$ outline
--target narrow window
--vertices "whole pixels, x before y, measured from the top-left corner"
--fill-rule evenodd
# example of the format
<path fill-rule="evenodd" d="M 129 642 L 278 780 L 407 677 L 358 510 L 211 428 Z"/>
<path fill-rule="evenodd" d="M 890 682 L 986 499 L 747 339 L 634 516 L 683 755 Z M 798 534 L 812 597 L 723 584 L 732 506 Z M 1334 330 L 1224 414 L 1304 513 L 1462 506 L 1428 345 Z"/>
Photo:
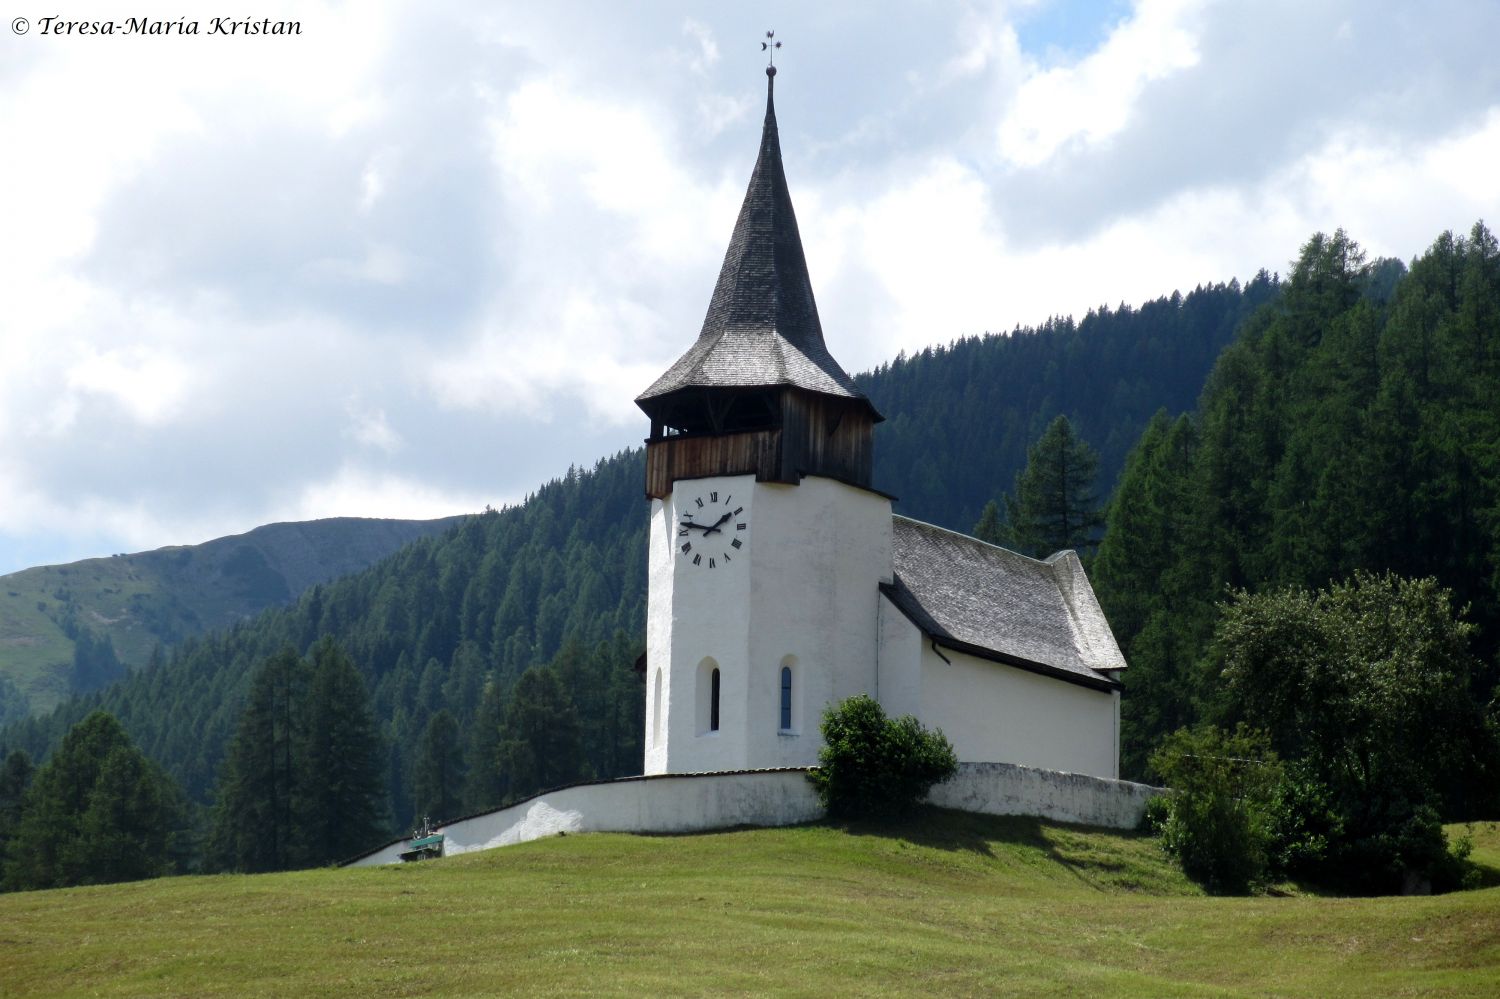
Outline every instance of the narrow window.
<path fill-rule="evenodd" d="M 705 657 L 697 666 L 693 697 L 696 734 L 700 736 L 716 734 L 720 727 L 721 673 L 718 662 L 711 657 Z M 666 723 L 670 734 L 670 714 Z"/>
<path fill-rule="evenodd" d="M 786 731 L 791 729 L 792 705 L 792 671 L 790 666 L 782 666 L 780 673 L 780 729 Z"/>
<path fill-rule="evenodd" d="M 661 701 L 662 697 L 662 671 L 659 666 L 655 674 L 653 696 L 652 723 L 652 746 L 658 745 L 660 740 Z"/>
<path fill-rule="evenodd" d="M 716 668 L 711 672 L 710 691 L 710 708 L 709 731 L 717 732 L 720 728 L 720 670 Z"/>

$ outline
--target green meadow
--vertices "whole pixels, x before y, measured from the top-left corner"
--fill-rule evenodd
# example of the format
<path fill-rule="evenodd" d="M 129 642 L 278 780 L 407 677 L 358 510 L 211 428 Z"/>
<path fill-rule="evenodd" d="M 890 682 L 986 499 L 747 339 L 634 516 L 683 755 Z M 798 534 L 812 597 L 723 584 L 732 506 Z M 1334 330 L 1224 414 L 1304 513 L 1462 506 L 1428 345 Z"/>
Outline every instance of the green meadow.
<path fill-rule="evenodd" d="M 251 876 L 209 876 L 0 896 L 0 996 L 480 996 L 498 993 L 696 995 L 705 993 L 1078 995 L 1475 996 L 1500 994 L 1500 887 L 1436 897 L 1328 898 L 1289 890 L 1251 898 L 1210 898 L 1181 876 L 1148 837 L 1030 821 L 928 811 L 901 825 L 844 829 L 827 825 L 682 836 L 573 835 L 418 865 Z M 1467 827 L 1489 881 L 1500 884 L 1500 824 Z"/>

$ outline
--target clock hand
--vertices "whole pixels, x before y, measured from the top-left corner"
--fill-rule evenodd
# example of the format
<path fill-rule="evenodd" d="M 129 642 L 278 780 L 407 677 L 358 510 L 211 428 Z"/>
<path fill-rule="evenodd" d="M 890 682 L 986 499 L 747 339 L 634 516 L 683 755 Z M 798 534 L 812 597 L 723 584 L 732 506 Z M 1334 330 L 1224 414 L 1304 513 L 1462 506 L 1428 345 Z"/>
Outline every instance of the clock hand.
<path fill-rule="evenodd" d="M 704 529 L 704 535 L 711 533 L 718 533 L 721 525 L 727 521 L 732 517 L 732 513 L 727 512 L 722 516 L 711 526 Z"/>

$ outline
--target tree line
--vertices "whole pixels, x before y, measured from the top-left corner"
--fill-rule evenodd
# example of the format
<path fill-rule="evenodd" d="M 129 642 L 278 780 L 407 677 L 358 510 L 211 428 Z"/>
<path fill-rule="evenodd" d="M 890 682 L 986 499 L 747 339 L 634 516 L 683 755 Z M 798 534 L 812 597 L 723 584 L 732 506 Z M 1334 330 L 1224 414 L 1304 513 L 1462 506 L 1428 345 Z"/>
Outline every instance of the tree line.
<path fill-rule="evenodd" d="M 927 516 L 1043 556 L 1055 545 L 1083 548 L 1099 595 L 1126 655 L 1122 758 L 1126 776 L 1153 777 L 1148 758 L 1170 733 L 1197 725 L 1257 720 L 1230 682 L 1216 640 L 1233 594 L 1321 593 L 1367 570 L 1434 584 L 1451 593 L 1455 620 L 1471 622 L 1475 667 L 1460 672 L 1473 763 L 1494 725 L 1483 712 L 1495 690 L 1500 516 L 1497 337 L 1500 272 L 1494 238 L 1480 224 L 1466 237 L 1444 236 L 1411 265 L 1366 260 L 1343 232 L 1311 239 L 1284 282 L 1263 273 L 1243 289 L 1230 284 L 1002 337 L 969 339 L 884 366 L 861 383 L 890 419 L 877 429 L 877 460 L 898 465 L 881 483 L 922 503 L 945 481 L 959 499 Z M 627 452 L 548 484 L 521 505 L 476 516 L 361 573 L 305 593 L 291 606 L 180 645 L 119 682 L 0 731 L 0 745 L 42 760 L 95 710 L 106 710 L 198 809 L 201 852 L 214 856 L 210 806 L 220 808 L 235 741 L 264 669 L 279 656 L 308 663 L 299 674 L 310 685 L 322 642 L 332 638 L 367 690 L 379 787 L 373 820 L 382 835 L 403 830 L 423 814 L 489 808 L 552 783 L 639 771 L 643 690 L 632 669 L 644 621 L 646 539 L 640 451 Z M 1459 778 L 1432 792 L 1443 815 L 1475 814 L 1490 805 L 1480 781 Z M 1121 468 L 1101 533 L 1097 516 L 1112 460 Z M 1050 525 L 1045 510 L 1061 488 L 1078 509 Z M 1218 356 L 1194 408 L 1192 369 Z M 1106 428 L 1098 454 L 1082 442 L 1089 427 Z M 1119 369 L 1099 374 L 1090 344 Z M 1142 431 L 1120 430 L 1154 408 Z M 281 856 L 310 859 L 303 846 Z M 1031 399 L 1022 419 L 1015 396 Z"/>

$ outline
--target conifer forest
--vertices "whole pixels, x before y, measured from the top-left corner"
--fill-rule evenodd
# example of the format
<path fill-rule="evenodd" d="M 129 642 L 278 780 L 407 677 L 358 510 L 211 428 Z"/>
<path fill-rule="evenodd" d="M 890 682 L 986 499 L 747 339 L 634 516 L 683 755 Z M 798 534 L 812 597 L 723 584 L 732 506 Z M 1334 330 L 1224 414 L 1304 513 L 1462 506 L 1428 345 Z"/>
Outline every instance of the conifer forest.
<path fill-rule="evenodd" d="M 1284 761 L 1324 761 L 1290 694 L 1242 656 L 1255 641 L 1286 649 L 1291 620 L 1332 650 L 1352 648 L 1343 620 L 1360 620 L 1360 600 L 1410 600 L 1409 634 L 1427 674 L 1351 667 L 1331 676 L 1318 664 L 1387 661 L 1368 648 L 1310 659 L 1300 697 L 1328 682 L 1354 693 L 1405 690 L 1402 718 L 1329 695 L 1329 710 L 1401 733 L 1444 731 L 1443 743 L 1410 742 L 1444 766 L 1382 779 L 1448 820 L 1496 814 L 1500 772 L 1496 691 L 1500 672 L 1500 247 L 1482 223 L 1466 234 L 1443 233 L 1415 260 L 1369 259 L 1345 232 L 1310 237 L 1282 277 L 1267 274 L 1009 331 L 969 337 L 890 361 L 856 380 L 886 420 L 875 429 L 875 486 L 897 496 L 896 512 L 1044 555 L 1052 542 L 1038 443 L 1060 420 L 1092 477 L 1065 541 L 1079 549 L 1124 655 L 1121 777 L 1154 781 L 1151 756 L 1173 732 L 1205 724 L 1262 728 Z M 642 453 L 628 450 L 544 484 L 522 504 L 481 513 L 238 625 L 186 637 L 120 679 L 0 728 L 0 884 L 12 888 L 117 880 L 179 870 L 262 870 L 330 863 L 408 831 L 424 817 L 447 820 L 576 780 L 639 773 L 645 692 L 633 665 L 644 646 L 647 545 Z M 82 848 L 116 836 L 136 841 L 154 860 L 131 868 Z M 42 837 L 55 855 L 17 847 Z M 338 782 L 310 780 L 338 768 Z"/>

